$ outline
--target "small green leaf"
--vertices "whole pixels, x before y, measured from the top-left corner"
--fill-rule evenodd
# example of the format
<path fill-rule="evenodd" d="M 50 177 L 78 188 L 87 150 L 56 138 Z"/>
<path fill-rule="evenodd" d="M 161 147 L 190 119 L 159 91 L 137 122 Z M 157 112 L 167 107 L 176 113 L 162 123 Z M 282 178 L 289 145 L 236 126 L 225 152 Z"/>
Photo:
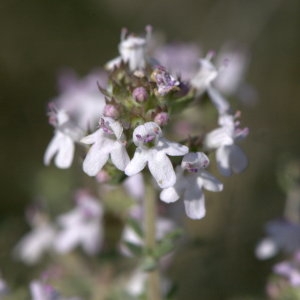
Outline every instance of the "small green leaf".
<path fill-rule="evenodd" d="M 169 240 L 165 240 L 161 242 L 157 245 L 157 246 L 154 251 L 154 256 L 157 258 L 159 258 L 163 256 L 172 251 L 175 247 L 173 241 Z"/>
<path fill-rule="evenodd" d="M 131 218 L 131 219 L 128 220 L 128 224 L 135 233 L 141 238 L 145 237 L 144 236 L 144 234 L 140 225 L 138 221 L 137 223 L 137 220 Z"/>
<path fill-rule="evenodd" d="M 142 247 L 136 244 L 129 242 L 124 241 L 123 243 L 124 243 L 131 253 L 137 256 L 140 256 L 141 255 L 143 251 Z"/>
<path fill-rule="evenodd" d="M 182 230 L 181 229 L 177 229 L 165 235 L 163 239 L 158 243 L 154 251 L 154 256 L 157 258 L 159 258 L 174 250 L 175 246 L 175 240 L 179 238 L 182 234 Z"/>
<path fill-rule="evenodd" d="M 145 271 L 150 272 L 156 269 L 157 267 L 157 261 L 154 257 L 150 256 L 146 256 L 142 263 L 142 269 Z"/>

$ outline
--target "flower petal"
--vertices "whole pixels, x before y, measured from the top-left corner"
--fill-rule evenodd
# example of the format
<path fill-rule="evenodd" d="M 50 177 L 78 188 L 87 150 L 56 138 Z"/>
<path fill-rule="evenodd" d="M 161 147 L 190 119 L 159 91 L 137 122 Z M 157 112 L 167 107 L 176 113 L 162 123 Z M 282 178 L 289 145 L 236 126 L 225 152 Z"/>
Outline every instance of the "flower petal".
<path fill-rule="evenodd" d="M 61 144 L 61 139 L 63 138 L 63 134 L 61 132 L 57 131 L 56 132 L 52 139 L 47 147 L 46 151 L 44 155 L 44 163 L 45 165 L 49 165 L 52 158 L 59 149 L 59 148 Z"/>
<path fill-rule="evenodd" d="M 125 173 L 126 175 L 131 176 L 136 174 L 140 172 L 145 168 L 148 158 L 148 151 L 142 151 L 142 150 L 138 148 L 135 153 L 133 158 L 132 159 L 128 164 L 125 169 Z"/>
<path fill-rule="evenodd" d="M 49 144 L 46 150 L 44 157 L 44 164 L 49 165 L 51 160 L 53 156 L 57 153 L 55 160 L 55 165 L 59 168 L 65 169 L 66 168 L 70 167 L 71 164 L 73 159 L 75 149 L 73 140 L 68 136 L 57 130 L 53 138 Z"/>
<path fill-rule="evenodd" d="M 119 55 L 119 57 L 117 57 L 113 59 L 106 63 L 105 68 L 108 70 L 112 70 L 117 67 L 119 67 L 120 63 L 121 64 L 122 59 Z"/>
<path fill-rule="evenodd" d="M 80 141 L 81 143 L 88 144 L 94 144 L 98 139 L 102 139 L 103 134 L 101 129 L 98 129 L 98 130 L 91 134 L 82 138 Z"/>
<path fill-rule="evenodd" d="M 163 202 L 170 203 L 177 201 L 180 197 L 180 196 L 177 189 L 174 188 L 174 186 L 162 190 L 162 192 L 160 194 L 160 198 Z"/>
<path fill-rule="evenodd" d="M 218 148 L 216 151 L 216 155 L 217 165 L 220 172 L 223 176 L 230 176 L 232 173 L 230 166 L 230 146 L 225 146 Z"/>
<path fill-rule="evenodd" d="M 200 180 L 203 187 L 207 190 L 215 192 L 218 192 L 223 190 L 223 184 L 216 178 L 208 172 L 204 170 L 202 170 L 200 176 L 197 181 Z"/>
<path fill-rule="evenodd" d="M 226 128 L 220 127 L 222 128 L 218 128 L 212 131 L 206 135 L 204 143 L 205 143 L 206 147 L 211 148 L 213 149 L 218 148 L 224 145 L 228 145 L 233 143 L 233 138 L 231 138 L 228 134 L 228 130 L 227 132 Z"/>
<path fill-rule="evenodd" d="M 85 227 L 82 227 L 81 244 L 84 250 L 87 254 L 92 255 L 96 254 L 99 250 L 101 245 L 102 238 L 101 225 L 99 222 L 93 222 L 85 225 Z"/>
<path fill-rule="evenodd" d="M 166 188 L 170 187 L 174 185 L 176 181 L 176 177 L 172 164 L 170 160 L 163 152 L 159 151 L 158 152 L 154 151 L 152 156 L 150 160 L 149 158 L 148 165 L 149 169 L 152 175 L 155 179 L 160 187 L 162 188 Z"/>
<path fill-rule="evenodd" d="M 197 185 L 191 186 L 191 184 L 189 188 L 185 190 L 184 197 L 183 195 L 184 199 L 185 210 L 188 217 L 192 219 L 200 219 L 204 217 L 206 213 L 205 204 L 205 200 L 204 195 L 201 189 Z"/>
<path fill-rule="evenodd" d="M 107 161 L 109 157 L 109 153 L 111 149 L 113 146 L 114 141 L 112 141 L 108 139 L 103 139 L 100 144 L 99 142 L 93 145 L 89 150 L 85 159 L 83 163 L 83 169 L 86 174 L 90 176 L 96 176 L 97 174 L 102 168 Z"/>
<path fill-rule="evenodd" d="M 56 237 L 56 238 L 54 242 L 54 246 L 55 250 L 59 253 L 67 253 L 69 252 L 77 246 L 80 240 L 80 236 L 81 232 L 79 227 L 77 224 L 76 226 L 64 230 L 59 233 Z"/>
<path fill-rule="evenodd" d="M 228 102 L 216 89 L 209 85 L 207 89 L 208 95 L 209 95 L 212 102 L 215 106 L 219 113 L 222 114 L 228 111 L 230 107 L 229 103 Z"/>
<path fill-rule="evenodd" d="M 189 152 L 189 148 L 185 146 L 178 143 L 172 142 L 164 138 L 160 138 L 157 147 L 157 149 L 161 149 L 163 151 L 167 154 L 171 156 L 182 156 Z"/>
<path fill-rule="evenodd" d="M 231 167 L 234 173 L 239 173 L 243 171 L 247 166 L 248 164 L 248 160 L 246 156 L 239 146 L 233 144 L 233 145 L 230 146 L 230 151 L 229 158 Z"/>
<path fill-rule="evenodd" d="M 73 160 L 75 148 L 73 140 L 68 136 L 64 135 L 60 142 L 60 146 L 58 150 L 58 152 L 55 159 L 55 165 L 59 168 L 65 169 L 70 167 L 71 164 Z"/>
<path fill-rule="evenodd" d="M 125 168 L 128 164 L 130 160 L 127 152 L 126 149 L 123 144 L 117 141 L 118 142 L 115 142 L 114 148 L 111 152 L 111 159 L 114 165 L 120 170 L 124 171 Z"/>

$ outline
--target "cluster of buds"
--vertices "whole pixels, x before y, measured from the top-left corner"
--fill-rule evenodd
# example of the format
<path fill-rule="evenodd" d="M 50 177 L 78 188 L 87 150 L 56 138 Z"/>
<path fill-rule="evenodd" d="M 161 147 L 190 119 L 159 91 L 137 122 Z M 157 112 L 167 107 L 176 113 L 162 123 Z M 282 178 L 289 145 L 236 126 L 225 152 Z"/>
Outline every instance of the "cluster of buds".
<path fill-rule="evenodd" d="M 151 35 L 151 29 L 148 25 L 145 37 L 138 37 L 123 30 L 119 47 L 120 56 L 106 63 L 108 74 L 107 79 L 91 77 L 80 82 L 80 100 L 72 101 L 76 92 L 75 84 L 65 87 L 62 96 L 55 101 L 56 111 L 51 113 L 51 123 L 55 128 L 55 136 L 48 147 L 45 156 L 46 165 L 56 155 L 55 162 L 58 167 L 65 168 L 70 166 L 74 156 L 74 143 L 87 145 L 87 153 L 83 161 L 83 170 L 87 175 L 110 179 L 115 182 L 124 180 L 128 176 L 132 176 L 148 169 L 161 191 L 160 200 L 172 203 L 180 198 L 184 201 L 187 215 L 193 219 L 201 219 L 205 214 L 205 210 L 203 188 L 215 192 L 223 190 L 223 184 L 206 170 L 209 165 L 208 155 L 216 149 L 216 157 L 220 172 L 226 176 L 240 172 L 247 166 L 247 157 L 235 143 L 248 135 L 248 129 L 241 129 L 236 119 L 237 115 L 232 113 L 229 103 L 217 90 L 213 83 L 219 74 L 219 69 L 212 64 L 213 52 L 209 53 L 205 58 L 201 59 L 197 73 L 189 80 L 182 80 L 149 55 L 147 46 Z M 180 117 L 177 113 L 175 121 L 174 114 L 186 108 L 191 102 L 195 103 L 206 92 L 218 111 L 220 127 L 207 134 L 200 144 L 188 136 L 184 140 L 173 142 L 164 137 L 168 123 L 179 121 Z M 95 114 L 98 118 L 98 126 L 94 125 Z M 89 84 L 94 79 L 94 85 Z M 95 94 L 95 88 L 100 90 Z"/>

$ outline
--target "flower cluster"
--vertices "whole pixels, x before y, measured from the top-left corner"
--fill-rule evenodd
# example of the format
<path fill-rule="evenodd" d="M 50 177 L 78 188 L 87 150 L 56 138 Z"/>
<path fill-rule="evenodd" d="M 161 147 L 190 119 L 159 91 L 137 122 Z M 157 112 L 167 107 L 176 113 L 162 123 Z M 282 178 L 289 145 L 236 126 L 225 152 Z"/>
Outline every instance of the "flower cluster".
<path fill-rule="evenodd" d="M 215 150 L 217 163 L 221 173 L 226 176 L 243 171 L 247 164 L 247 158 L 236 142 L 247 136 L 249 129 L 241 129 L 239 123 L 235 120 L 239 114 L 232 114 L 229 102 L 221 94 L 213 84 L 221 71 L 212 62 L 213 52 L 209 52 L 205 58 L 200 59 L 194 67 L 199 69 L 192 76 L 182 79 L 149 55 L 148 46 L 151 35 L 151 27 L 147 26 L 145 37 L 138 37 L 123 30 L 119 47 L 119 56 L 106 64 L 108 75 L 107 83 L 100 77 L 94 80 L 94 88 L 98 87 L 100 92 L 96 93 L 93 89 L 82 87 L 81 81 L 80 93 L 76 94 L 78 85 L 73 83 L 64 87 L 63 94 L 51 104 L 50 122 L 55 128 L 55 136 L 49 145 L 45 154 L 45 163 L 49 164 L 52 157 L 56 155 L 55 164 L 62 169 L 70 166 L 74 156 L 74 144 L 86 145 L 87 153 L 83 160 L 83 170 L 87 175 L 121 181 L 127 176 L 133 176 L 147 168 L 161 190 L 160 197 L 163 202 L 173 202 L 181 198 L 184 202 L 187 215 L 193 219 L 201 219 L 205 214 L 205 210 L 203 189 L 216 192 L 222 191 L 223 187 L 222 183 L 205 170 L 209 164 L 208 155 Z M 218 111 L 220 127 L 207 134 L 200 144 L 187 135 L 183 141 L 171 141 L 165 137 L 171 121 L 175 123 L 180 117 L 177 113 L 196 101 L 206 93 Z M 95 128 L 95 118 L 99 120 Z"/>

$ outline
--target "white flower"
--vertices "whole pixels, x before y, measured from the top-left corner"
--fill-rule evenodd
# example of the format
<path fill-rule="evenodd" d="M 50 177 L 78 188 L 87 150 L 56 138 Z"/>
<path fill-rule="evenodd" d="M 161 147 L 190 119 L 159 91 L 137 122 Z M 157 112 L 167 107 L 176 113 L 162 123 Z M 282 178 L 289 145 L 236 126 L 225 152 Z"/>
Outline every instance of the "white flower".
<path fill-rule="evenodd" d="M 148 122 L 135 128 L 133 135 L 133 141 L 137 147 L 133 158 L 125 169 L 126 175 L 131 176 L 141 172 L 147 164 L 150 172 L 161 188 L 166 188 L 172 186 L 176 180 L 176 176 L 171 162 L 167 155 L 174 156 L 182 156 L 188 152 L 188 148 L 177 143 L 171 142 L 163 138 L 161 129 L 155 122 Z"/>
<path fill-rule="evenodd" d="M 110 70 L 115 67 L 120 65 L 122 61 L 129 64 L 130 71 L 132 71 L 140 69 L 144 69 L 146 65 L 147 55 L 146 50 L 147 43 L 150 37 L 151 33 L 151 27 L 146 27 L 147 34 L 146 38 L 143 38 L 132 35 L 126 37 L 127 31 L 123 29 L 121 36 L 121 41 L 119 45 L 119 50 L 120 56 L 114 59 L 107 63 L 106 67 Z"/>
<path fill-rule="evenodd" d="M 165 202 L 170 203 L 176 201 L 181 197 L 183 198 L 185 207 L 186 213 L 191 219 L 200 219 L 204 217 L 206 212 L 205 209 L 205 198 L 202 190 L 203 188 L 207 190 L 217 192 L 223 190 L 223 184 L 208 172 L 203 169 L 209 165 L 209 159 L 204 153 L 199 152 L 195 153 L 189 153 L 184 156 L 181 165 L 177 169 L 177 180 L 174 186 L 163 190 L 160 195 L 160 199 Z"/>
<path fill-rule="evenodd" d="M 31 232 L 24 236 L 19 242 L 14 250 L 14 254 L 20 259 L 27 264 L 31 265 L 37 263 L 41 258 L 44 253 L 52 249 L 53 245 L 53 242 L 55 238 L 56 232 L 52 225 L 45 221 L 40 224 L 38 224 L 33 228 Z"/>
<path fill-rule="evenodd" d="M 120 123 L 108 117 L 102 117 L 100 121 L 100 128 L 94 133 L 83 138 L 81 142 L 85 144 L 93 144 L 89 150 L 87 154 L 83 163 L 83 168 L 84 172 L 90 176 L 96 176 L 97 174 L 108 160 L 110 156 L 112 162 L 119 170 L 124 170 L 129 161 L 129 157 L 126 150 L 125 143 L 125 139 L 123 133 L 123 129 Z"/>
<path fill-rule="evenodd" d="M 62 253 L 68 253 L 80 244 L 85 252 L 90 255 L 96 254 L 99 250 L 102 242 L 103 233 L 102 226 L 102 215 L 103 213 L 102 208 L 98 201 L 85 192 L 78 193 L 77 205 L 74 209 L 58 218 L 58 223 L 63 229 L 58 233 L 54 242 L 54 247 L 57 252 Z"/>
<path fill-rule="evenodd" d="M 217 78 L 219 71 L 211 62 L 211 58 L 213 57 L 213 53 L 211 52 L 203 59 L 199 59 L 200 67 L 198 72 L 192 79 L 190 83 L 197 91 L 197 95 L 202 95 L 206 90 L 211 100 L 220 114 L 222 114 L 228 111 L 230 107 L 229 104 L 225 98 L 212 86 L 212 82 Z"/>
<path fill-rule="evenodd" d="M 236 173 L 240 173 L 247 167 L 248 161 L 246 156 L 239 146 L 234 143 L 237 141 L 243 139 L 247 136 L 249 132 L 248 128 L 239 129 L 239 122 L 235 122 L 235 116 L 225 114 L 220 116 L 219 121 L 220 127 L 207 134 L 205 140 L 205 144 L 208 148 L 212 149 L 216 149 L 216 157 L 219 171 L 222 175 L 226 176 L 230 176 L 232 172 Z"/>
<path fill-rule="evenodd" d="M 52 158 L 55 156 L 55 165 L 59 168 L 66 169 L 64 168 L 69 168 L 73 160 L 75 148 L 74 142 L 79 141 L 83 135 L 83 131 L 70 120 L 69 115 L 65 111 L 61 110 L 53 110 L 50 114 L 50 122 L 54 125 L 56 129 L 53 137 L 48 146 L 44 155 L 44 164 L 49 165 Z"/>

